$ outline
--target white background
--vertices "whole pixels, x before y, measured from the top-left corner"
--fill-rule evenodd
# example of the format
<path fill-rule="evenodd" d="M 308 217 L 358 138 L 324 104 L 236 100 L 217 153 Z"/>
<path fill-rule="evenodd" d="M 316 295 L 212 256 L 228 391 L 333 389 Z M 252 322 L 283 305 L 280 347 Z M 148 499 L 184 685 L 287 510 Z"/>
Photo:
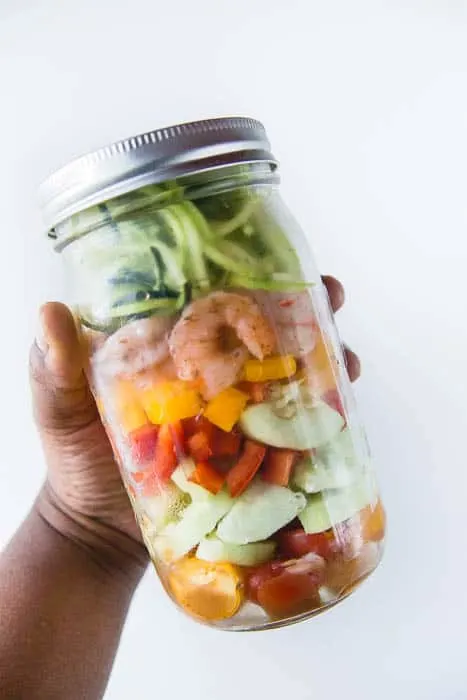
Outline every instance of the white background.
<path fill-rule="evenodd" d="M 466 539 L 467 335 L 466 325 L 467 202 L 467 4 L 461 0 L 340 1 L 294 0 L 181 0 L 173 3 L 144 0 L 0 0 L 0 186 L 2 327 L 0 397 L 0 544 L 4 543 L 23 517 L 42 480 L 44 467 L 30 415 L 27 381 L 27 348 L 34 334 L 36 308 L 42 300 L 63 295 L 60 262 L 42 237 L 34 190 L 42 178 L 71 157 L 115 139 L 177 121 L 224 114 L 244 114 L 264 120 L 282 166 L 283 193 L 311 238 L 321 269 L 338 275 L 346 285 L 349 300 L 338 321 L 343 335 L 361 354 L 365 373 L 355 389 L 372 444 L 389 516 L 389 537 L 384 564 L 366 585 L 342 606 L 310 622 L 275 632 L 239 635 L 209 631 L 183 618 L 172 608 L 150 571 L 135 598 L 106 697 L 110 700 L 158 698 L 232 700 L 239 698 L 361 700 L 450 700 L 467 698 L 467 543 Z"/>

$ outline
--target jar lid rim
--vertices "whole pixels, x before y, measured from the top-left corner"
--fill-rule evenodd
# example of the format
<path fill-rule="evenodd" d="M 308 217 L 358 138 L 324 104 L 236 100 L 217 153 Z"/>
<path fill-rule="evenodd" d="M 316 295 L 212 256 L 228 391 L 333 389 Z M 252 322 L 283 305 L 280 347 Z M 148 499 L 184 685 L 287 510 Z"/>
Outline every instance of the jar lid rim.
<path fill-rule="evenodd" d="M 244 163 L 266 162 L 276 169 L 278 163 L 272 154 L 265 128 L 261 122 L 247 117 L 222 117 L 178 124 L 154 130 L 118 141 L 77 158 L 55 172 L 44 181 L 39 189 L 39 200 L 45 225 L 50 235 L 56 225 L 80 211 L 141 187 L 220 167 Z"/>

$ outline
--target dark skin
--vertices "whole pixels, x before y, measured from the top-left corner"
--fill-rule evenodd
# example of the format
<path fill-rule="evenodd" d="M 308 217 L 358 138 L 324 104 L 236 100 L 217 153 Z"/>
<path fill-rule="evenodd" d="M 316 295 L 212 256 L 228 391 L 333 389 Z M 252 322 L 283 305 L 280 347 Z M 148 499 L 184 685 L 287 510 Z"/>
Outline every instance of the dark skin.
<path fill-rule="evenodd" d="M 73 319 L 68 309 L 60 303 L 48 303 L 40 311 L 41 333 L 31 350 L 30 372 L 34 412 L 47 463 L 46 481 L 30 513 L 0 557 L 0 697 L 18 700 L 94 700 L 103 697 L 133 593 L 147 566 L 148 559 L 106 435 L 83 371 L 82 356 Z M 332 277 L 323 277 L 333 310 L 337 311 L 344 303 L 344 292 L 340 283 Z M 360 364 L 356 355 L 346 348 L 345 353 L 349 376 L 353 382 L 360 375 Z"/>

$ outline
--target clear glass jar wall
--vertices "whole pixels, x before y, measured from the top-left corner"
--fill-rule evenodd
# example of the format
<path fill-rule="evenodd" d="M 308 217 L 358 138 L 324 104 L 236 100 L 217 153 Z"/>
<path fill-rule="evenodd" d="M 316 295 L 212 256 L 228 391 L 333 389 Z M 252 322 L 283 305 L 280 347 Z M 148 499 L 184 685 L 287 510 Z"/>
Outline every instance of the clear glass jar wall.
<path fill-rule="evenodd" d="M 382 552 L 385 518 L 373 475 L 366 440 L 355 413 L 349 380 L 323 285 L 313 263 L 307 240 L 283 205 L 268 165 L 241 165 L 138 189 L 76 214 L 57 227 L 57 236 L 72 279 L 73 306 L 81 324 L 83 342 L 89 357 L 89 378 L 149 553 L 167 592 L 180 607 L 199 621 L 227 629 L 256 629 L 279 625 L 311 616 L 341 600 L 378 565 Z"/>

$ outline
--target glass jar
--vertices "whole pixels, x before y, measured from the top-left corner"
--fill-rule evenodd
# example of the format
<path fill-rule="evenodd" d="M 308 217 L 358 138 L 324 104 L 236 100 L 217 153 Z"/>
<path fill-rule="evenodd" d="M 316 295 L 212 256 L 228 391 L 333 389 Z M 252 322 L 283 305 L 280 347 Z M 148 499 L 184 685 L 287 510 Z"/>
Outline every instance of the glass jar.
<path fill-rule="evenodd" d="M 179 606 L 198 620 L 223 629 L 246 630 L 273 627 L 307 618 L 341 601 L 378 565 L 382 552 L 385 522 L 364 433 L 356 415 L 351 388 L 326 293 L 306 239 L 279 197 L 277 166 L 262 125 L 253 120 L 228 118 L 180 125 L 129 139 L 79 159 L 52 176 L 42 187 L 43 208 L 48 229 L 68 268 L 73 307 L 82 329 L 82 341 L 87 353 L 89 379 L 150 556 L 169 595 Z"/>

